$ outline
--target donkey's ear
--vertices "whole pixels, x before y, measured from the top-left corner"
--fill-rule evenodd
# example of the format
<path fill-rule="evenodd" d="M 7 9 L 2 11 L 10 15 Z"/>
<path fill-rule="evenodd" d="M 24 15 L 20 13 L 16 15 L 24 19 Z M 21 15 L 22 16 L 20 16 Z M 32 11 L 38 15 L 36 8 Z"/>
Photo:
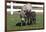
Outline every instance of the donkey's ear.
<path fill-rule="evenodd" d="M 31 13 L 31 8 L 30 11 Z"/>

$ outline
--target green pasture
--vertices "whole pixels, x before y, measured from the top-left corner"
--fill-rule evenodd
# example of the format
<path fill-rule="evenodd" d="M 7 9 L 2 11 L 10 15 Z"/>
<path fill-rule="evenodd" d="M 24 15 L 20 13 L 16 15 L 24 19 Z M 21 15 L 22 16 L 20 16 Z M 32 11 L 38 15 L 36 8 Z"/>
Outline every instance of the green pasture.
<path fill-rule="evenodd" d="M 31 25 L 21 26 L 16 26 L 16 23 L 20 21 L 21 21 L 20 16 L 17 14 L 10 15 L 9 13 L 7 16 L 7 30 L 24 30 L 35 29 L 39 29 L 43 28 L 43 14 L 41 13 L 36 13 L 36 23 Z"/>

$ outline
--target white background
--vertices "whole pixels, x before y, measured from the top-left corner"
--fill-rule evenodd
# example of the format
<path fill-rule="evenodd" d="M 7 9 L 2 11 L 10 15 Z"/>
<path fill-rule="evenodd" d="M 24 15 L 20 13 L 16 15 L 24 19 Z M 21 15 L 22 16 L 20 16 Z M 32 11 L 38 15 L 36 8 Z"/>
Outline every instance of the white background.
<path fill-rule="evenodd" d="M 5 32 L 5 0 L 0 0 L 0 32 Z M 44 30 L 30 30 L 30 31 L 28 30 L 28 31 L 19 31 L 19 32 L 46 32 L 46 25 L 44 25 L 45 28 Z M 45 21 L 44 24 L 46 24 L 46 19 L 45 18 L 46 18 L 46 15 L 45 14 L 46 14 L 46 11 L 45 11 L 45 13 L 44 13 L 44 20 Z M 43 2 L 46 3 L 46 0 L 43 0 L 41 2 Z M 46 4 L 45 4 L 45 8 L 46 8 Z M 39 0 L 37 0 L 38 2 Z M 33 1 L 33 0 L 32 1 Z M 36 1 L 36 0 L 35 0 Z M 45 1 L 45 2 L 44 1 Z M 46 10 L 46 9 L 45 9 Z M 18 32 L 18 31 L 17 32 Z"/>

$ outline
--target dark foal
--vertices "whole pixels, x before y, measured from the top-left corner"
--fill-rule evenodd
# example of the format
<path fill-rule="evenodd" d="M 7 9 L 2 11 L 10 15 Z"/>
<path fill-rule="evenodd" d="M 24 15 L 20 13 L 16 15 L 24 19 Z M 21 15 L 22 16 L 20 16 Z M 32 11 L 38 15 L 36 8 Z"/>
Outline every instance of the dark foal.
<path fill-rule="evenodd" d="M 32 24 L 31 17 L 31 9 L 30 11 L 26 11 L 25 15 L 28 17 L 26 17 L 28 21 L 27 22 L 28 25 Z M 25 18 L 25 20 L 26 20 L 26 19 Z"/>

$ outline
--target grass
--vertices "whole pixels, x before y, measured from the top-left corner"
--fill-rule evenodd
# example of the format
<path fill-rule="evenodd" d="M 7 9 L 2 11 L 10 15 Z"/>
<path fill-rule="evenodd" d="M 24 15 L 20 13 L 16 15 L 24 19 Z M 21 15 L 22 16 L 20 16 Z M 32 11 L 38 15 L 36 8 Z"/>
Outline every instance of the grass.
<path fill-rule="evenodd" d="M 36 29 L 43 28 L 43 14 L 41 13 L 37 13 L 36 16 L 36 24 L 29 25 L 25 26 L 16 26 L 16 23 L 20 21 L 21 21 L 20 16 L 16 14 L 17 15 L 7 15 L 7 30 L 24 30 L 28 29 L 26 30 L 31 29 Z"/>

